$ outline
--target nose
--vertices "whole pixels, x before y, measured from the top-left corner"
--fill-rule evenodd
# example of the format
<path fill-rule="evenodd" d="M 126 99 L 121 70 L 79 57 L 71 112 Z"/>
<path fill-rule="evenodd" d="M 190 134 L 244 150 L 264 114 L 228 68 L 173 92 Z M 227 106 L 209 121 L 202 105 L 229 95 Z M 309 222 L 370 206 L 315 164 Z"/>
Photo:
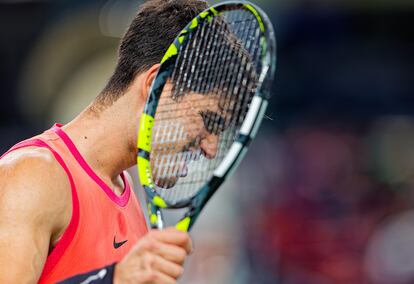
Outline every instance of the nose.
<path fill-rule="evenodd" d="M 218 148 L 219 136 L 211 134 L 209 134 L 205 136 L 205 138 L 200 141 L 200 147 L 203 152 L 204 156 L 209 159 L 214 159 L 217 153 Z"/>

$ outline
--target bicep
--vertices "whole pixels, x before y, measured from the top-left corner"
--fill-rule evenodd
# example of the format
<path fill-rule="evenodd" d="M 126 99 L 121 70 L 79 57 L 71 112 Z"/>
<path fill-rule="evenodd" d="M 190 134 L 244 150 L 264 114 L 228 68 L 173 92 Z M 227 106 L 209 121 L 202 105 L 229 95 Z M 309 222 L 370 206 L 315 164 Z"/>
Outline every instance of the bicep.
<path fill-rule="evenodd" d="M 20 218 L 12 218 L 8 220 L 0 222 L 0 283 L 36 283 L 40 276 L 47 257 L 50 237 L 50 234 L 40 228 L 35 228 L 33 223 L 26 221 L 20 220 Z M 6 217 L 1 211 L 0 220 Z"/>
<path fill-rule="evenodd" d="M 8 164 L 4 162 L 0 164 L 0 283 L 36 283 L 40 276 L 48 254 L 52 235 L 58 226 L 60 213 L 64 204 L 60 195 L 55 191 L 56 180 L 60 180 L 60 172 L 54 171 L 54 163 L 49 160 L 45 162 L 38 158 L 30 158 Z"/>

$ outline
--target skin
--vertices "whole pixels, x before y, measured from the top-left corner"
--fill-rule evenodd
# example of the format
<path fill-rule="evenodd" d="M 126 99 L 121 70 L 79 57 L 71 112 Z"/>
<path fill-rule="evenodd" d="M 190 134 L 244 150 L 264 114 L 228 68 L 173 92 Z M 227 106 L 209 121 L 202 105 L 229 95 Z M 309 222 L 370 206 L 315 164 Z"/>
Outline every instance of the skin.
<path fill-rule="evenodd" d="M 71 188 L 66 174 L 49 150 L 36 148 L 24 148 L 12 152 L 0 161 L 0 283 L 36 283 L 40 276 L 48 254 L 53 248 L 69 224 L 72 213 Z M 137 75 L 123 96 L 109 106 L 103 108 L 93 103 L 71 122 L 63 127 L 87 162 L 94 170 L 118 195 L 122 194 L 124 186 L 120 174 L 136 163 L 136 136 L 139 120 L 152 82 L 160 65 L 155 65 L 147 71 Z M 174 283 L 183 273 L 183 263 L 193 248 L 189 234 L 170 228 L 160 231 L 151 231 L 137 242 L 133 248 L 115 268 L 114 283 L 118 284 L 135 283 Z M 202 133 L 202 138 L 198 146 L 205 155 L 215 157 L 217 138 L 208 133 Z M 191 136 L 186 143 L 195 137 Z"/>
<path fill-rule="evenodd" d="M 153 171 L 153 178 L 158 187 L 171 188 L 176 184 L 180 177 L 185 177 L 187 174 L 187 165 L 192 161 L 198 160 L 202 155 L 208 159 L 215 159 L 218 149 L 219 135 L 224 129 L 230 118 L 229 113 L 224 111 L 220 104 L 220 97 L 211 94 L 205 95 L 194 93 L 189 93 L 177 100 L 172 98 L 168 83 L 164 90 L 158 105 L 153 133 L 153 142 L 152 146 L 151 159 Z M 211 123 L 212 120 L 221 122 L 219 123 Z"/>

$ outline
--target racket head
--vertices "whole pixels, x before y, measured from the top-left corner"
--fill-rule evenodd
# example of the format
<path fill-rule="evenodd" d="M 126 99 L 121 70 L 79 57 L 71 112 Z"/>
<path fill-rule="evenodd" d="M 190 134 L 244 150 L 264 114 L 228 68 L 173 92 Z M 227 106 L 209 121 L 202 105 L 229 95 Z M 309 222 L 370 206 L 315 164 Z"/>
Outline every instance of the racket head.
<path fill-rule="evenodd" d="M 138 153 L 137 162 L 139 179 L 146 191 L 151 227 L 162 227 L 162 222 L 159 208 L 177 208 L 190 207 L 190 211 L 178 226 L 183 230 L 188 230 L 209 198 L 238 165 L 246 152 L 249 144 L 256 134 L 266 109 L 276 65 L 276 46 L 273 28 L 265 13 L 259 8 L 249 2 L 227 2 L 213 6 L 201 13 L 188 24 L 169 47 L 162 61 L 157 75 L 153 82 L 140 124 L 138 136 Z M 216 145 L 215 150 L 201 144 L 210 139 L 210 145 Z M 252 29 L 248 33 L 246 25 Z M 241 74 L 237 82 L 237 72 Z M 221 43 L 213 46 L 216 41 Z M 203 63 L 207 61 L 211 66 Z"/>

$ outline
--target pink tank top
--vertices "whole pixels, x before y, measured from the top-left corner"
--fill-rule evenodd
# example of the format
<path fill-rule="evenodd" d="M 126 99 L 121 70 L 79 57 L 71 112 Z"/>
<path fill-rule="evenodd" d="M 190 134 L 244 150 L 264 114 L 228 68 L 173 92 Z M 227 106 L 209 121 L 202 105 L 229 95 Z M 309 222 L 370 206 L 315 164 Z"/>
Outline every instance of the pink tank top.
<path fill-rule="evenodd" d="M 71 185 L 73 213 L 68 227 L 56 245 L 47 258 L 39 283 L 54 283 L 74 275 L 84 273 L 120 261 L 137 241 L 147 232 L 147 225 L 138 200 L 132 192 L 130 186 L 123 173 L 121 176 L 125 186 L 123 194 L 118 196 L 100 179 L 85 161 L 73 143 L 59 125 L 55 125 L 53 128 L 35 137 L 17 144 L 8 152 L 25 147 L 43 147 L 49 149 L 66 172 Z"/>

